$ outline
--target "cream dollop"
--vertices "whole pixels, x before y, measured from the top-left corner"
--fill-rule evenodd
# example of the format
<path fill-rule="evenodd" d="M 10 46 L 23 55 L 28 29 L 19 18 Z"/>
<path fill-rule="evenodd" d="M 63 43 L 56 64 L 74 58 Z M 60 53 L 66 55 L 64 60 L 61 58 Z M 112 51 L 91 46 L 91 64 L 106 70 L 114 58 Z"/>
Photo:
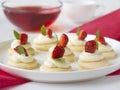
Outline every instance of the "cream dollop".
<path fill-rule="evenodd" d="M 50 57 L 48 57 L 48 59 L 44 62 L 44 66 L 45 65 L 49 67 L 55 67 L 62 68 L 66 68 L 70 67 L 70 63 L 66 61 L 66 60 L 62 58 L 56 59 L 54 59 Z"/>
<path fill-rule="evenodd" d="M 111 46 L 109 44 L 105 45 L 104 45 L 100 43 L 98 43 L 99 45 L 99 49 L 97 49 L 101 52 L 105 52 L 112 51 L 113 50 Z"/>
<path fill-rule="evenodd" d="M 18 40 L 13 40 L 11 44 L 11 48 L 14 48 L 20 45 L 20 41 Z"/>
<path fill-rule="evenodd" d="M 20 45 L 21 45 L 19 40 L 13 40 L 11 44 L 11 48 L 15 48 Z M 31 48 L 31 46 L 29 42 L 23 45 L 22 46 L 27 49 L 30 48 Z"/>
<path fill-rule="evenodd" d="M 79 40 L 77 35 L 74 33 L 70 34 L 69 35 L 69 41 L 68 45 L 77 45 L 81 46 L 85 45 L 85 40 Z"/>
<path fill-rule="evenodd" d="M 10 59 L 16 62 L 19 62 L 28 63 L 33 61 L 34 59 L 34 57 L 32 56 L 26 56 L 23 54 L 21 54 L 21 55 L 15 52 L 14 52 L 12 56 L 9 56 L 12 58 Z"/>
<path fill-rule="evenodd" d="M 72 52 L 70 48 L 66 47 L 65 46 L 65 51 L 64 55 L 68 55 L 72 54 Z M 52 53 L 55 47 L 55 45 L 53 45 L 50 49 L 49 47 L 49 52 Z"/>
<path fill-rule="evenodd" d="M 52 63 L 51 59 L 48 58 L 45 62 L 44 60 L 44 65 L 48 66 L 49 67 L 55 67 L 57 66 L 53 63 Z"/>
<path fill-rule="evenodd" d="M 48 38 L 48 37 L 41 34 L 36 38 L 34 39 L 34 43 L 43 44 L 45 44 L 57 42 L 57 39 L 54 35 L 52 38 Z"/>
<path fill-rule="evenodd" d="M 99 61 L 105 58 L 103 57 L 105 56 L 101 55 L 103 54 L 97 51 L 94 53 L 90 53 L 83 51 L 84 52 L 80 53 L 79 58 L 79 60 L 84 61 Z"/>

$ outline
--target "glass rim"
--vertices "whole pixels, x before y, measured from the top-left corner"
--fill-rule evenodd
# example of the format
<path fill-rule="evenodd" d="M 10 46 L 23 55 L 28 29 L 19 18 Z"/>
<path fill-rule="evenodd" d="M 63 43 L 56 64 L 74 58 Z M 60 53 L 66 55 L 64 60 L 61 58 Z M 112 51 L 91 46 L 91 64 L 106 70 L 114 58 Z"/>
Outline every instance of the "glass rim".
<path fill-rule="evenodd" d="M 44 8 L 43 6 L 42 10 L 57 9 L 61 8 L 63 6 L 63 2 L 59 0 L 55 0 L 58 1 L 61 4 L 57 6 L 54 6 L 54 7 L 48 7 L 48 8 Z M 16 7 L 10 7 L 10 6 L 6 6 L 5 3 L 10 2 L 10 1 L 14 1 L 14 0 L 6 0 L 1 3 L 2 8 L 8 8 L 8 9 L 12 9 Z M 36 6 L 36 5 L 28 5 L 28 6 Z M 23 5 L 24 6 L 24 5 Z M 38 6 L 38 5 L 37 6 Z"/>

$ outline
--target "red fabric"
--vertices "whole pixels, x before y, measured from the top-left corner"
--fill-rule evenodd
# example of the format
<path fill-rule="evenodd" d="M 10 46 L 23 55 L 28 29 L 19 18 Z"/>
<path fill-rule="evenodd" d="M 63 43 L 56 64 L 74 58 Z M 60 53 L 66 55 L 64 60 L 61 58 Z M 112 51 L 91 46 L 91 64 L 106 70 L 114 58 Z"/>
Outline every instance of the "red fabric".
<path fill-rule="evenodd" d="M 119 75 L 120 75 L 120 69 L 108 75 L 107 76 Z"/>
<path fill-rule="evenodd" d="M 112 38 L 117 40 L 120 41 L 120 9 L 117 10 L 106 15 L 96 19 L 80 26 L 80 28 L 90 34 L 95 34 L 96 30 L 100 30 L 100 34 L 102 34 L 104 36 Z M 113 75 L 120 75 L 120 69 L 116 71 L 108 75 L 108 76 Z M 72 32 L 73 33 L 77 31 L 78 27 L 70 31 L 70 34 Z"/>
<path fill-rule="evenodd" d="M 30 81 L 31 80 L 29 80 L 15 76 L 12 75 L 5 72 L 1 70 L 0 71 L 0 88 L 3 88 L 16 85 L 22 84 Z"/>
<path fill-rule="evenodd" d="M 120 41 L 120 9 L 117 10 L 106 15 L 96 19 L 92 21 L 80 26 L 80 28 L 90 34 L 95 34 L 96 30 L 100 30 L 101 35 L 115 39 Z M 77 28 L 74 29 L 69 32 L 76 32 Z"/>

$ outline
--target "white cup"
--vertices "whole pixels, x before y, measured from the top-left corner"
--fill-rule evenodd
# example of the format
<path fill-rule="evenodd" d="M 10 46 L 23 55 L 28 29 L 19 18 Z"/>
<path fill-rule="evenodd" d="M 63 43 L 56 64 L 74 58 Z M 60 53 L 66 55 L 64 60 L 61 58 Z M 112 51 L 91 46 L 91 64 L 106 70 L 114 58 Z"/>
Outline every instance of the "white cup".
<path fill-rule="evenodd" d="M 84 23 L 91 20 L 96 17 L 101 16 L 104 12 L 104 7 L 98 4 L 96 1 L 92 0 L 63 0 L 65 1 L 62 0 L 64 4 L 63 11 L 64 9 L 64 13 L 66 13 L 69 18 L 75 23 L 79 23 L 77 24 L 82 23 Z"/>

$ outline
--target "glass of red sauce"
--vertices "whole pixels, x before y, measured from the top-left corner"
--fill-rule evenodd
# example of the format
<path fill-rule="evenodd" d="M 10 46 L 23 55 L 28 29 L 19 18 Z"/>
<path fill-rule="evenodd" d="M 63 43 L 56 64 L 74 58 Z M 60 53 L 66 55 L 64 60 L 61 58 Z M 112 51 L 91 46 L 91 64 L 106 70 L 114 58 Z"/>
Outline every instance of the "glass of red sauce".
<path fill-rule="evenodd" d="M 47 27 L 51 25 L 57 18 L 59 15 L 61 11 L 62 6 L 62 2 L 61 2 L 57 0 L 7 0 L 2 3 L 3 10 L 5 15 L 11 23 L 17 27 L 22 30 L 33 32 L 35 32 L 39 30 L 42 25 L 45 25 Z"/>

